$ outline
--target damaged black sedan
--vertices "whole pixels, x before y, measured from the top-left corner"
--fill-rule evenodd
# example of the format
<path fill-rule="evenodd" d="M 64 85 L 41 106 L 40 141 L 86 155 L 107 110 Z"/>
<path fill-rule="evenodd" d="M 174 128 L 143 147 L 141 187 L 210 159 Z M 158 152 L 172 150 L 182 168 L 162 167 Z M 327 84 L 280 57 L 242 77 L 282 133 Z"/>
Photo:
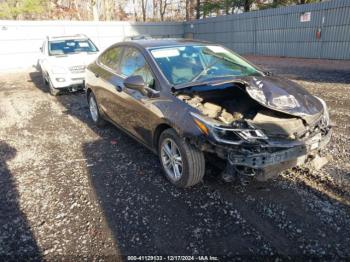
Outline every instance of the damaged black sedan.
<path fill-rule="evenodd" d="M 124 42 L 113 45 L 102 53 L 95 62 L 89 65 L 86 77 L 86 91 L 92 120 L 100 126 L 109 121 L 142 143 L 158 155 L 166 176 L 175 186 L 188 187 L 196 184 L 202 180 L 205 173 L 205 159 L 214 159 L 215 163 L 224 163 L 223 178 L 227 180 L 244 177 L 254 177 L 258 179 L 267 179 L 289 168 L 302 165 L 313 165 L 320 168 L 326 162 L 321 151 L 330 140 L 331 130 L 328 111 L 324 100 L 314 96 L 292 81 L 271 75 L 229 50 L 219 45 L 198 41 L 162 39 L 164 40 L 144 40 Z"/>

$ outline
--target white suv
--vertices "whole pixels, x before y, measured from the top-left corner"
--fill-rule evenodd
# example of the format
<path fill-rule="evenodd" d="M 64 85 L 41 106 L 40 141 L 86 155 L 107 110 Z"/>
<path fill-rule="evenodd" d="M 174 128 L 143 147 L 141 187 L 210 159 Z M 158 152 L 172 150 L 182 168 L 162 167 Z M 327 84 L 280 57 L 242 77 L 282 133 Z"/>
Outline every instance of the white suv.
<path fill-rule="evenodd" d="M 40 49 L 41 53 L 40 57 L 38 61 L 42 74 L 42 78 L 44 83 L 49 86 L 50 93 L 53 95 L 57 95 L 61 90 L 65 89 L 71 91 L 76 91 L 84 88 L 85 70 L 86 66 L 94 60 L 98 54 L 98 49 L 96 46 L 87 36 L 78 34 L 80 35 L 68 36 L 47 37 Z"/>

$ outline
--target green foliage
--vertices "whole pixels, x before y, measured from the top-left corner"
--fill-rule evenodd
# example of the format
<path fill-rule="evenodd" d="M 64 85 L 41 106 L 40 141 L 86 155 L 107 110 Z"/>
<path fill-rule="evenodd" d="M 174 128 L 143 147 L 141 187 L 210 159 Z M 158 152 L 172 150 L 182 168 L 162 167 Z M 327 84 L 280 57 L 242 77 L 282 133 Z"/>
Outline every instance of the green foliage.
<path fill-rule="evenodd" d="M 200 9 L 203 14 L 204 17 L 212 12 L 220 9 L 221 7 L 221 1 L 205 1 L 201 4 L 200 8 L 201 7 Z"/>
<path fill-rule="evenodd" d="M 45 10 L 46 5 L 47 7 L 47 0 L 8 0 L 0 3 L 0 19 L 16 19 L 21 16 L 22 18 L 22 16 L 26 17 L 30 15 L 35 15 L 42 14 Z"/>
<path fill-rule="evenodd" d="M 278 8 L 278 7 L 294 5 L 301 4 L 305 4 L 312 3 L 321 2 L 321 0 L 284 0 L 273 0 L 273 2 L 268 4 L 259 4 L 257 5 L 260 10 L 272 8 Z"/>

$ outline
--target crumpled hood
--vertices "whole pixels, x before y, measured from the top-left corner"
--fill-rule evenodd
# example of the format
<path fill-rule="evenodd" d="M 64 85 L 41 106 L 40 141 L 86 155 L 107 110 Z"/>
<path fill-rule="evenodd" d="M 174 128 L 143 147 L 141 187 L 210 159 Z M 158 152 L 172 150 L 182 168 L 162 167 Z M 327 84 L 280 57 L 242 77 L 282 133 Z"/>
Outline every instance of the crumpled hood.
<path fill-rule="evenodd" d="M 299 85 L 291 81 L 281 77 L 265 76 L 253 76 L 249 77 L 245 77 L 244 80 L 246 83 L 246 91 L 254 100 L 270 109 L 306 119 L 310 116 L 318 115 L 323 112 L 323 106 L 319 99 L 311 94 Z"/>
<path fill-rule="evenodd" d="M 54 56 L 50 56 L 49 58 L 50 64 L 57 66 L 61 66 L 67 68 L 74 66 L 82 65 L 86 66 L 95 60 L 98 54 L 99 53 L 87 53 L 82 53 L 72 54 L 66 55 Z"/>

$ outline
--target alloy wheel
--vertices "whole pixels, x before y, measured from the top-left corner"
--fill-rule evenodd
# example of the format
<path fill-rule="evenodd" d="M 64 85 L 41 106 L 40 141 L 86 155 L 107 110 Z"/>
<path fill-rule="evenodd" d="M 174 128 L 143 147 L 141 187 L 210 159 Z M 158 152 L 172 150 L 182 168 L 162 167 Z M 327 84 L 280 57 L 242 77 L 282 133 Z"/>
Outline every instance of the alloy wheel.
<path fill-rule="evenodd" d="M 98 110 L 96 102 L 93 96 L 91 94 L 89 101 L 89 107 L 91 116 L 94 122 L 97 122 L 98 120 Z"/>
<path fill-rule="evenodd" d="M 166 172 L 170 179 L 174 181 L 178 181 L 181 177 L 183 172 L 183 162 L 181 154 L 179 149 L 175 142 L 175 141 L 170 138 L 167 138 L 162 142 L 161 147 L 161 156 L 162 164 Z"/>

